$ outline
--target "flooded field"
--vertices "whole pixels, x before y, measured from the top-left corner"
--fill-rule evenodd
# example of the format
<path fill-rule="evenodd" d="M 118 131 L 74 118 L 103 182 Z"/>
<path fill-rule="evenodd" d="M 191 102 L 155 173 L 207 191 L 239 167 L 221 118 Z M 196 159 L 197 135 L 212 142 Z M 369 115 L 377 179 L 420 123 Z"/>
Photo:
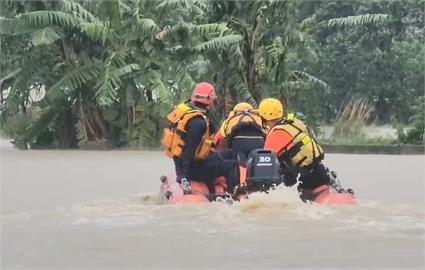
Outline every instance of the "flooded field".
<path fill-rule="evenodd" d="M 172 163 L 159 152 L 121 151 L 18 151 L 2 144 L 1 151 L 1 269 L 65 269 L 262 269 L 303 268 L 342 269 L 353 268 L 376 269 L 384 268 L 401 269 L 423 269 L 425 265 L 425 223 L 424 156 L 355 155 L 329 154 L 326 158 L 326 164 L 338 172 L 344 186 L 354 188 L 361 203 L 356 206 L 340 207 L 306 204 L 300 202 L 294 189 L 281 188 L 268 195 L 258 194 L 248 201 L 229 205 L 218 203 L 203 205 L 182 205 L 174 206 L 158 205 L 159 176 L 173 169 Z"/>

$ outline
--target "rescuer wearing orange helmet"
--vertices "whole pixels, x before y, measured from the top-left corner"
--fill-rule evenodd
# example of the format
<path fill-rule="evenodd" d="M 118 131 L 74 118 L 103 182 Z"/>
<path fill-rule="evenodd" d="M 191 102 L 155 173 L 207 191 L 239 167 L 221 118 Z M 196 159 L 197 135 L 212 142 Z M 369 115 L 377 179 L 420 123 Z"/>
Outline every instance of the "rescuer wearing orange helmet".
<path fill-rule="evenodd" d="M 213 193 L 214 188 L 214 179 L 220 176 L 224 176 L 238 164 L 233 160 L 225 160 L 215 152 L 212 152 L 213 138 L 211 124 L 205 113 L 214 106 L 214 102 L 217 97 L 213 85 L 205 82 L 201 82 L 194 88 L 190 101 L 179 104 L 167 117 L 169 124 L 168 128 L 164 129 L 162 141 L 166 154 L 174 160 L 177 178 L 177 180 L 182 186 L 185 193 L 190 193 L 191 188 L 189 179 L 195 181 L 203 181 Z"/>

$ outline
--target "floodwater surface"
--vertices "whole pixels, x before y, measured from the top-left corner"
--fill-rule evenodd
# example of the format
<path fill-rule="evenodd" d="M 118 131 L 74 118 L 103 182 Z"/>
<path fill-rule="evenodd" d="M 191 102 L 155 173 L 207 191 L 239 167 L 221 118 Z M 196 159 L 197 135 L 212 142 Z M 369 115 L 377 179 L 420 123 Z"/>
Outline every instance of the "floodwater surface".
<path fill-rule="evenodd" d="M 333 154 L 326 155 L 325 164 L 337 171 L 344 186 L 355 190 L 360 203 L 355 206 L 330 206 L 301 203 L 295 189 L 279 188 L 269 194 L 256 194 L 249 200 L 231 205 L 219 203 L 192 205 L 158 205 L 159 176 L 171 171 L 174 165 L 160 152 L 126 151 L 20 151 L 12 149 L 3 142 L 1 148 L 1 269 L 65 269 L 258 269 L 306 268 L 339 269 L 355 268 L 372 269 L 425 269 L 424 255 L 425 251 L 424 156 L 349 155 Z"/>

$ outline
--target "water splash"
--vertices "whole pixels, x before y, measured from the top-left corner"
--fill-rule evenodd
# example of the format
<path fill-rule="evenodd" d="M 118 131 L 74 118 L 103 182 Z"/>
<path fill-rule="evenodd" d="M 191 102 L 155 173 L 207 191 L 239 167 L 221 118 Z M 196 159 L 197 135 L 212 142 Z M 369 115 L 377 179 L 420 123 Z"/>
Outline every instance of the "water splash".
<path fill-rule="evenodd" d="M 425 230 L 425 208 L 412 205 L 374 201 L 360 201 L 358 205 L 350 206 L 341 206 L 321 205 L 313 203 L 303 203 L 299 198 L 296 188 L 279 187 L 267 194 L 263 193 L 252 194 L 249 199 L 234 203 L 230 205 L 218 202 L 206 204 L 159 205 L 157 193 L 149 193 L 137 194 L 130 197 L 110 197 L 99 200 L 71 205 L 50 211 L 35 213 L 25 213 L 3 216 L 1 222 L 30 222 L 35 220 L 57 220 L 65 218 L 63 222 L 77 226 L 91 224 L 103 227 L 120 227 L 158 224 L 163 227 L 177 225 L 207 228 L 213 230 L 214 226 L 226 226 L 231 223 L 234 232 L 252 230 L 258 227 L 266 227 L 281 226 L 290 223 L 307 222 L 324 225 L 334 230 L 354 229 L 358 231 L 367 231 L 372 229 L 376 232 L 406 234 L 423 234 Z"/>

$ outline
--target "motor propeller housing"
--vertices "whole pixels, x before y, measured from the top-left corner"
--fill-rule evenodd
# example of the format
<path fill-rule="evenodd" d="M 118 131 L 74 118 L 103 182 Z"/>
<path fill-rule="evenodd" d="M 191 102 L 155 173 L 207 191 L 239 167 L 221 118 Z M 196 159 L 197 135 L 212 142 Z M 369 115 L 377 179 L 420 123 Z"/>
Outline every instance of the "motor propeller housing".
<path fill-rule="evenodd" d="M 249 156 L 248 160 L 246 164 L 247 171 L 246 178 L 246 190 L 248 193 L 255 192 L 266 192 L 272 188 L 282 183 L 281 178 L 279 174 L 279 168 L 280 164 L 276 154 L 269 150 L 261 149 L 256 149 L 251 152 Z"/>

